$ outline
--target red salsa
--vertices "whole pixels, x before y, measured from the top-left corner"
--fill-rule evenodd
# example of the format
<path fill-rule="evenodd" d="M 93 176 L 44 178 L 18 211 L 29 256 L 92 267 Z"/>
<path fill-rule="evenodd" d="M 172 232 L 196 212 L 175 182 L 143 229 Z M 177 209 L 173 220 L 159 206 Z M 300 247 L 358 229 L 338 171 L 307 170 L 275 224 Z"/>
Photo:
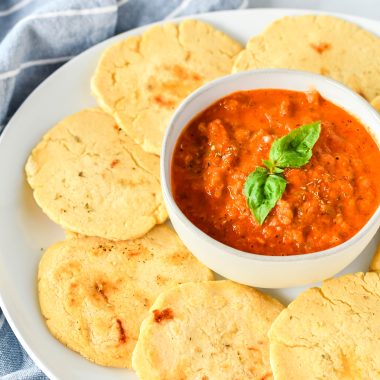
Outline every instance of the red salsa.
<path fill-rule="evenodd" d="M 194 118 L 178 139 L 172 162 L 172 188 L 176 203 L 193 224 L 212 237 L 232 247 L 248 252 L 266 255 L 295 255 L 328 249 L 349 239 L 361 229 L 377 209 L 380 197 L 380 149 L 365 127 L 349 113 L 320 96 L 317 92 L 306 93 L 283 90 L 266 89 L 236 92 L 219 100 Z M 283 174 L 288 184 L 282 197 L 261 226 L 255 219 L 247 205 L 243 190 L 247 175 L 262 165 L 262 160 L 268 158 L 270 149 L 274 140 L 289 133 L 292 129 L 318 120 L 322 122 L 320 136 L 313 149 L 313 155 L 309 163 L 298 169 L 285 169 Z"/>

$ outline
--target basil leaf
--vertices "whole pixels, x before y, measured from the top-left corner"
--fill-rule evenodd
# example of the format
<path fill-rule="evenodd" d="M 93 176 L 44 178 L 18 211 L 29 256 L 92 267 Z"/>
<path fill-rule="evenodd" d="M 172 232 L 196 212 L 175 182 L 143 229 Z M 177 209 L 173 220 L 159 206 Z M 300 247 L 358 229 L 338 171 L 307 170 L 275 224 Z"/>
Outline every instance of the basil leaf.
<path fill-rule="evenodd" d="M 271 210 L 273 209 L 285 190 L 287 182 L 280 174 L 284 171 L 284 168 L 298 168 L 308 163 L 312 155 L 312 149 L 319 137 L 321 130 L 321 122 L 319 121 L 295 129 L 285 136 L 274 141 L 271 147 L 269 160 L 262 161 L 266 167 L 259 167 L 253 172 L 248 175 L 244 187 L 243 192 L 247 200 L 247 204 L 257 221 L 262 224 Z"/>
<path fill-rule="evenodd" d="M 280 168 L 275 166 L 275 165 L 272 161 L 268 160 L 262 160 L 263 164 L 267 167 L 270 173 L 273 173 L 278 174 L 283 172 L 285 170 Z"/>
<path fill-rule="evenodd" d="M 250 173 L 247 177 L 246 181 L 244 185 L 243 192 L 247 200 L 249 206 L 251 209 L 250 203 L 259 204 L 263 201 L 262 196 L 263 192 L 261 190 L 264 186 L 266 181 L 269 174 L 268 169 L 261 167 L 257 167 L 255 171 Z"/>
<path fill-rule="evenodd" d="M 321 129 L 321 122 L 320 121 L 305 125 L 293 130 L 288 134 L 274 141 L 271 147 L 269 158 L 275 167 L 286 168 L 298 168 L 308 163 L 312 155 L 312 149 L 319 137 Z"/>
<path fill-rule="evenodd" d="M 258 222 L 262 224 L 271 210 L 273 209 L 277 202 L 281 197 L 286 187 L 286 180 L 281 176 L 274 174 L 270 174 L 266 168 L 259 167 L 247 177 L 244 187 L 244 194 L 246 197 L 248 206 Z"/>
<path fill-rule="evenodd" d="M 275 168 L 275 164 L 270 160 L 265 160 L 263 159 L 262 161 L 264 165 L 268 168 L 270 172 L 274 172 L 273 171 Z"/>

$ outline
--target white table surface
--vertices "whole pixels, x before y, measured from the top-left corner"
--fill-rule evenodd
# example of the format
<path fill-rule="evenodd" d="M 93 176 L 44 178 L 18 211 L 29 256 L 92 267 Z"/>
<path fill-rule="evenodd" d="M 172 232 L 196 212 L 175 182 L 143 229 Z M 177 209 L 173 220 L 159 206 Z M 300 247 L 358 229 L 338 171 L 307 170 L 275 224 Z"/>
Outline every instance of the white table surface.
<path fill-rule="evenodd" d="M 313 9 L 350 14 L 357 16 L 366 17 L 371 19 L 380 20 L 380 0 L 245 0 L 249 8 L 264 8 L 268 7 L 287 8 L 292 8 Z"/>

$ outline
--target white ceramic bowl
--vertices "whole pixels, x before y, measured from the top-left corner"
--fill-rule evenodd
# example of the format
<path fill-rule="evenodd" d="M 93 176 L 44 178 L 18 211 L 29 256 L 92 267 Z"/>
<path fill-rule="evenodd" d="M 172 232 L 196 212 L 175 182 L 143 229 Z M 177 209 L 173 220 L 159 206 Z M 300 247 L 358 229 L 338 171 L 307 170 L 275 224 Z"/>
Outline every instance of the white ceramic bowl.
<path fill-rule="evenodd" d="M 178 108 L 171 120 L 164 139 L 161 161 L 161 178 L 164 197 L 172 224 L 188 249 L 203 263 L 222 276 L 247 285 L 269 288 L 276 288 L 296 286 L 318 281 L 331 277 L 348 265 L 361 253 L 379 228 L 380 222 L 380 206 L 362 229 L 351 239 L 333 248 L 318 252 L 292 256 L 267 256 L 243 252 L 219 242 L 207 235 L 191 223 L 178 207 L 173 198 L 171 187 L 171 161 L 176 142 L 182 131 L 195 116 L 217 100 L 236 91 L 260 89 L 264 88 L 285 89 L 300 91 L 315 89 L 325 98 L 344 109 L 357 118 L 371 131 L 376 141 L 380 142 L 380 116 L 364 99 L 343 85 L 328 78 L 307 72 L 278 69 L 269 70 L 252 70 L 224 77 L 207 84 L 190 95 Z"/>

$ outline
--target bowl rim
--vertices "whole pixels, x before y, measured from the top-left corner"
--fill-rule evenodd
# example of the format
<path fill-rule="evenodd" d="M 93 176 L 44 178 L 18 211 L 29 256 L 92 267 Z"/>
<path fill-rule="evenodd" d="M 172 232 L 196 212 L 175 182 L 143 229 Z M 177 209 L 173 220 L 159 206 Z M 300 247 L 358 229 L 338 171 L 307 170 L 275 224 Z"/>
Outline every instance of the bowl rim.
<path fill-rule="evenodd" d="M 185 108 L 197 98 L 201 96 L 216 86 L 232 81 L 237 78 L 261 74 L 284 74 L 292 76 L 300 76 L 319 79 L 317 81 L 325 81 L 329 86 L 337 88 L 344 91 L 369 112 L 370 116 L 379 126 L 379 130 L 378 134 L 380 135 L 380 114 L 361 96 L 343 84 L 333 79 L 314 73 L 302 70 L 284 69 L 254 69 L 231 74 L 216 79 L 205 84 L 193 92 L 182 101 L 172 116 L 165 132 L 161 152 L 160 169 L 161 185 L 163 193 L 168 209 L 171 209 L 182 225 L 189 229 L 208 245 L 213 245 L 227 255 L 250 261 L 256 261 L 276 263 L 291 262 L 298 262 L 316 260 L 329 256 L 335 256 L 345 251 L 346 249 L 355 244 L 360 240 L 375 226 L 375 222 L 380 218 L 380 204 L 371 217 L 359 231 L 349 239 L 338 245 L 321 251 L 292 255 L 268 255 L 246 252 L 227 245 L 209 236 L 190 221 L 178 206 L 173 197 L 171 187 L 169 184 L 170 173 L 167 173 L 166 168 L 171 168 L 172 154 L 169 158 L 168 149 L 168 141 L 172 132 L 173 126 L 175 124 Z M 365 126 L 379 146 L 380 141 L 371 127 L 367 125 L 363 125 Z M 233 92 L 221 94 L 220 98 L 227 96 Z M 360 118 L 346 110 L 348 112 L 360 121 Z M 238 91 L 250 91 L 248 90 L 235 90 Z M 181 133 L 186 125 L 182 127 Z M 209 105 L 204 107 L 205 110 Z"/>

